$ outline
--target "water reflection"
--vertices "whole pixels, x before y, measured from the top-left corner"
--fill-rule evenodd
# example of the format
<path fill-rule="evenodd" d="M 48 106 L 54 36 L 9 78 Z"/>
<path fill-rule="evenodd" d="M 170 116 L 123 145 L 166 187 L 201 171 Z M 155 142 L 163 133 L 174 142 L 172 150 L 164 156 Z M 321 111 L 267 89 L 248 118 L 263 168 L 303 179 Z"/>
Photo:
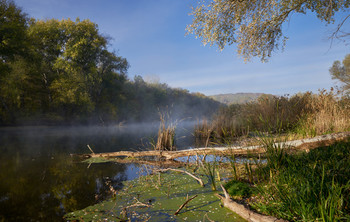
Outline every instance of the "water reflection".
<path fill-rule="evenodd" d="M 52 128 L 46 127 L 24 128 L 0 128 L 0 221 L 60 221 L 65 213 L 86 207 L 99 201 L 108 196 L 109 188 L 106 184 L 106 180 L 110 180 L 116 189 L 121 186 L 121 181 L 135 178 L 137 174 L 137 165 L 112 163 L 92 164 L 88 169 L 88 164 L 76 162 L 70 157 L 69 153 L 85 153 L 90 152 L 85 145 L 89 144 L 97 152 L 105 152 L 135 149 L 144 149 L 143 143 L 150 137 L 154 137 L 157 130 L 157 124 L 146 127 L 140 127 L 132 126 L 128 128 L 108 127 L 102 127 L 86 128 L 82 127 L 70 128 Z"/>

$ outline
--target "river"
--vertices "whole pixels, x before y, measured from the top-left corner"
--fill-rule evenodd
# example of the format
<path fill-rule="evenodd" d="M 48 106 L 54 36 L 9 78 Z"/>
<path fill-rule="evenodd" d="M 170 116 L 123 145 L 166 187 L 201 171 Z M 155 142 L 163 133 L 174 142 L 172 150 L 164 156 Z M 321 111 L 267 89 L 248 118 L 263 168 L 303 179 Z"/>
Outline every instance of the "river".
<path fill-rule="evenodd" d="M 138 166 L 133 164 L 105 163 L 89 165 L 73 159 L 69 154 L 74 153 L 90 153 L 87 144 L 96 152 L 108 152 L 126 150 L 144 150 L 150 147 L 149 141 L 156 138 L 158 123 L 153 124 L 137 124 L 121 127 L 117 126 L 99 127 L 47 127 L 43 126 L 31 127 L 12 127 L 0 128 L 0 221 L 63 221 L 62 217 L 65 213 L 84 208 L 107 198 L 109 188 L 105 183 L 110 180 L 115 188 L 122 187 L 122 181 L 134 179 L 138 176 Z M 188 127 L 190 124 L 185 127 L 177 127 L 176 138 L 176 144 L 178 148 L 186 148 L 194 144 L 194 140 Z"/>

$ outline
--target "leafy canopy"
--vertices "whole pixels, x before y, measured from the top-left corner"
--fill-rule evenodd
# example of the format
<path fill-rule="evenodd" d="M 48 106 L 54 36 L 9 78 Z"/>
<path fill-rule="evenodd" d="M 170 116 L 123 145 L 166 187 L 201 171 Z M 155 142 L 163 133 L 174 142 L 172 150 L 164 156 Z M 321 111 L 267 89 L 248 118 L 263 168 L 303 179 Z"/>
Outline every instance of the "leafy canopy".
<path fill-rule="evenodd" d="M 201 39 L 204 45 L 208 44 L 212 45 L 216 43 L 221 50 L 226 46 L 234 43 L 238 43 L 238 54 L 248 61 L 253 57 L 259 57 L 262 61 L 266 61 L 271 55 L 274 50 L 284 46 L 287 38 L 282 31 L 282 25 L 290 19 L 292 13 L 305 13 L 309 11 L 314 12 L 319 19 L 327 23 L 334 23 L 334 16 L 336 12 L 349 10 L 350 0 L 217 0 L 205 1 L 205 0 L 197 6 L 191 13 L 194 17 L 192 24 L 187 26 L 188 33 L 194 34 Z"/>
<path fill-rule="evenodd" d="M 11 1 L 5 0 L 0 0 L 0 72 L 2 72 L 7 68 L 9 61 L 13 60 L 15 56 L 20 55 L 24 55 L 26 47 L 26 36 L 27 18 L 25 13 L 19 8 Z"/>
<path fill-rule="evenodd" d="M 338 61 L 335 61 L 329 71 L 332 77 L 332 79 L 338 80 L 342 85 L 342 91 L 346 93 L 350 93 L 350 54 L 347 54 L 342 62 Z"/>

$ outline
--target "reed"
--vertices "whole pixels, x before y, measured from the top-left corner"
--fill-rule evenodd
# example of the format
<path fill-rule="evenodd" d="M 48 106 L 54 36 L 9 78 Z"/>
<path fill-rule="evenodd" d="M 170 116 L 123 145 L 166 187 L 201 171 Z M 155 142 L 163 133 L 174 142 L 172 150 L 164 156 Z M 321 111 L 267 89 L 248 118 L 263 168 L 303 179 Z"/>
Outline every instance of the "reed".
<path fill-rule="evenodd" d="M 205 155 L 201 161 L 199 162 L 202 169 L 204 173 L 207 177 L 213 191 L 216 191 L 217 189 L 216 184 L 215 171 L 216 173 L 218 163 L 216 159 L 217 158 L 214 154 L 213 159 L 213 161 L 211 161 L 207 160 L 207 156 Z"/>
<path fill-rule="evenodd" d="M 211 121 L 206 120 L 202 122 L 198 122 L 195 135 L 198 137 L 210 138 L 210 142 L 218 143 L 229 140 L 234 141 L 242 137 L 248 137 L 255 134 L 251 132 L 265 132 L 272 134 L 292 133 L 305 137 L 320 135 L 328 133 L 346 131 L 350 130 L 350 120 L 349 116 L 350 110 L 350 99 L 346 97 L 340 98 L 332 91 L 321 90 L 317 95 L 309 92 L 292 96 L 270 97 L 260 97 L 257 101 L 239 105 L 235 104 L 220 110 L 217 114 L 212 117 Z"/>
<path fill-rule="evenodd" d="M 169 116 L 165 114 L 159 113 L 160 117 L 160 125 L 159 127 L 157 141 L 154 147 L 155 150 L 160 151 L 165 151 L 163 150 L 170 151 L 174 151 L 176 150 L 175 143 L 175 136 L 176 122 L 174 123 L 168 123 Z"/>

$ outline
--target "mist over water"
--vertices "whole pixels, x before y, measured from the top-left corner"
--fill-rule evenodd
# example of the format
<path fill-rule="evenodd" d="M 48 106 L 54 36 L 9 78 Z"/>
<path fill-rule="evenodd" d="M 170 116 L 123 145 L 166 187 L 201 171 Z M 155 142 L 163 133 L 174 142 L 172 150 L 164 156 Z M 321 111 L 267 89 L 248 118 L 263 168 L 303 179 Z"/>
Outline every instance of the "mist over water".
<path fill-rule="evenodd" d="M 69 155 L 73 153 L 91 153 L 86 144 L 89 144 L 95 153 L 104 152 L 111 152 L 125 150 L 146 150 L 151 148 L 150 141 L 155 140 L 158 130 L 159 122 L 152 123 L 142 123 L 120 126 L 56 127 L 39 126 L 35 127 L 14 127 L 0 128 L 0 220 L 11 221 L 60 221 L 65 213 L 80 209 L 98 202 L 108 197 L 109 187 L 105 184 L 109 179 L 115 188 L 120 188 L 122 181 L 136 178 L 138 174 L 138 165 L 134 164 L 105 163 L 93 164 L 88 168 L 88 164 L 77 162 Z M 176 146 L 180 149 L 193 146 L 194 140 L 192 134 L 194 122 L 183 122 L 178 123 L 176 129 Z"/>

